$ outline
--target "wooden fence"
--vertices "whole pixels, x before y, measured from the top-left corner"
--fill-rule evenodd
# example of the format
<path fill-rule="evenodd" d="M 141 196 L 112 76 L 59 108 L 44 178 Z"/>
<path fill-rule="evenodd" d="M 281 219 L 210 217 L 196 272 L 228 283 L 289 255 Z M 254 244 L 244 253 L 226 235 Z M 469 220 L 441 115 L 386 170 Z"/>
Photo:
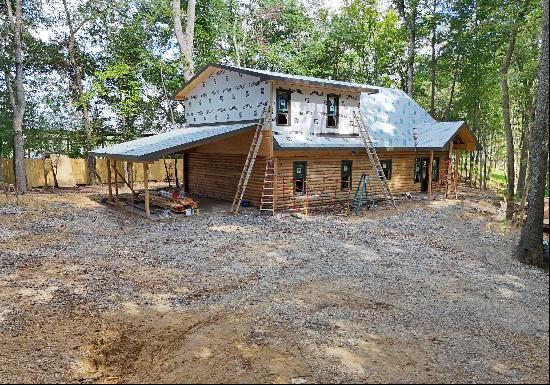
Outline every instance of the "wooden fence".
<path fill-rule="evenodd" d="M 51 187 L 54 183 L 54 178 L 52 170 L 52 164 L 50 159 L 25 159 L 25 163 L 27 176 L 27 184 L 29 188 L 42 187 Z M 163 160 L 157 161 L 149 165 L 149 181 L 164 181 L 167 175 L 166 168 L 168 168 L 168 173 L 173 182 L 175 179 L 175 160 L 171 159 L 166 159 L 166 167 Z M 78 185 L 87 185 L 87 164 L 85 159 L 70 159 L 74 178 Z M 2 165 L 1 172 L 3 177 L 1 180 L 8 183 L 14 183 L 13 162 L 11 159 L 1 159 Z M 96 159 L 96 168 L 102 184 L 107 182 L 107 161 L 104 159 Z M 138 163 L 133 163 L 133 174 L 135 182 L 143 182 L 143 165 Z M 183 183 L 183 160 L 177 160 L 178 176 Z M 126 162 L 118 161 L 117 168 L 122 175 L 125 175 Z"/>

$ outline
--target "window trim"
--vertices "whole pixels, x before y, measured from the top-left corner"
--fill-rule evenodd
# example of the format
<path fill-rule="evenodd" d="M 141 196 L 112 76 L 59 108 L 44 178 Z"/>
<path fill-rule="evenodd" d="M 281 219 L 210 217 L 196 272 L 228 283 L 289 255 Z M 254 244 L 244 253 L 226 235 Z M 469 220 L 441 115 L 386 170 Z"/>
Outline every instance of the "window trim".
<path fill-rule="evenodd" d="M 352 175 L 353 169 L 353 161 L 351 160 L 341 160 L 341 191 L 347 191 L 352 189 L 353 179 L 352 181 L 353 173 Z M 349 172 L 348 170 L 349 176 L 348 174 L 349 179 L 347 183 L 347 187 L 344 187 L 344 173 L 343 166 L 344 168 L 344 163 L 348 163 L 349 165 Z"/>
<path fill-rule="evenodd" d="M 327 106 L 327 111 L 326 109 L 327 115 L 326 124 L 326 128 L 334 129 L 338 129 L 339 121 L 339 99 L 340 95 L 336 94 L 327 94 L 326 104 Z M 329 101 L 331 97 L 334 98 L 336 109 L 334 118 L 335 120 L 335 125 L 333 126 L 329 126 L 328 121 L 329 123 L 329 114 L 330 108 Z"/>
<path fill-rule="evenodd" d="M 383 164 L 385 163 L 389 164 L 388 172 L 388 176 L 386 176 L 387 181 L 388 180 L 391 180 L 393 172 L 393 169 L 392 171 L 393 164 L 392 159 L 381 159 L 380 161 L 382 168 L 383 171 L 384 169 Z"/>
<path fill-rule="evenodd" d="M 277 90 L 276 88 L 276 111 L 275 120 L 276 126 L 291 126 L 291 90 L 289 89 L 278 88 Z M 282 93 L 286 93 L 288 96 L 288 112 L 279 112 L 279 108 L 280 104 L 279 105 L 280 95 Z M 278 119 L 279 115 L 280 114 L 286 114 L 287 118 L 287 124 L 280 124 Z"/>

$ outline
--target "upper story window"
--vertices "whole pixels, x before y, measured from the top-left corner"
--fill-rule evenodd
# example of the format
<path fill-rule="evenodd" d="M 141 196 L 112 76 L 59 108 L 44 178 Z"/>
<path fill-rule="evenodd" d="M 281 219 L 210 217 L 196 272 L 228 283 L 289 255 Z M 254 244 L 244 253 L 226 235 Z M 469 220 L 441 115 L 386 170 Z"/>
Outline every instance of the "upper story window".
<path fill-rule="evenodd" d="M 338 124 L 339 101 L 338 95 L 328 94 L 327 97 L 327 128 L 337 128 Z"/>
<path fill-rule="evenodd" d="M 290 120 L 291 118 L 290 113 L 290 108 L 291 94 L 289 90 L 278 89 L 276 96 L 276 124 L 286 126 L 290 125 Z"/>

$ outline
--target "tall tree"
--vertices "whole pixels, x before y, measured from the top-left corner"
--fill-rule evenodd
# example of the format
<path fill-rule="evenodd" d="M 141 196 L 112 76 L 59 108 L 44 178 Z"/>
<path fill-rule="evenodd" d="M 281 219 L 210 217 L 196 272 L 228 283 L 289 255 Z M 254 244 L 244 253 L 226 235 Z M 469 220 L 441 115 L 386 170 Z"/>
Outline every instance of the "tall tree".
<path fill-rule="evenodd" d="M 185 81 L 189 81 L 193 77 L 194 73 L 193 48 L 194 37 L 195 17 L 196 0 L 187 0 L 186 28 L 184 34 L 181 22 L 181 0 L 173 0 L 172 4 L 174 28 L 177 41 L 179 46 L 180 52 L 185 61 L 184 66 L 184 77 Z"/>
<path fill-rule="evenodd" d="M 409 0 L 407 4 L 405 0 L 396 0 L 395 4 L 399 14 L 403 21 L 408 32 L 409 38 L 407 57 L 407 94 L 411 97 L 413 96 L 414 78 L 414 68 L 416 52 L 417 38 L 417 28 L 419 9 L 419 0 Z"/>
<path fill-rule="evenodd" d="M 543 9 L 542 42 L 540 59 L 538 92 L 536 101 L 535 120 L 531 132 L 531 152 L 529 164 L 530 175 L 529 176 L 527 220 L 523 226 L 517 252 L 518 259 L 524 263 L 541 266 L 543 262 L 542 258 L 543 250 L 542 241 L 543 237 L 542 230 L 544 207 L 544 196 L 546 175 L 548 166 L 549 114 L 549 29 L 549 0 L 543 0 Z"/>
<path fill-rule="evenodd" d="M 507 194 L 506 199 L 507 203 L 506 216 L 508 220 L 512 219 L 514 212 L 515 175 L 514 138 L 510 115 L 510 96 L 508 80 L 509 71 L 516 43 L 517 36 L 520 26 L 523 22 L 529 6 L 530 0 L 525 0 L 515 18 L 511 23 L 509 34 L 507 47 L 500 70 L 501 78 L 502 100 L 502 113 L 507 146 Z"/>
<path fill-rule="evenodd" d="M 13 78 L 10 69 L 5 69 L 4 73 L 12 110 L 13 117 L 14 163 L 14 169 L 16 181 L 16 186 L 19 192 L 23 193 L 27 191 L 26 171 L 25 167 L 24 154 L 23 120 L 26 106 L 26 101 L 24 81 L 24 71 L 22 45 L 22 24 L 23 12 L 21 0 L 15 0 L 15 10 L 13 9 L 12 0 L 6 0 L 6 5 L 7 15 L 11 29 L 14 53 L 15 75 L 15 81 Z"/>
<path fill-rule="evenodd" d="M 89 102 L 86 96 L 83 83 L 84 79 L 84 65 L 80 53 L 80 49 L 76 39 L 77 34 L 87 21 L 87 18 L 75 24 L 66 0 L 62 0 L 68 31 L 67 43 L 68 57 L 67 64 L 71 85 L 71 95 L 74 103 L 80 111 L 82 116 L 82 124 L 85 137 L 85 152 L 91 151 L 93 146 L 93 136 L 92 127 L 90 122 L 89 109 Z M 91 156 L 87 156 L 88 178 L 88 184 L 96 184 L 96 171 L 95 158 Z"/>

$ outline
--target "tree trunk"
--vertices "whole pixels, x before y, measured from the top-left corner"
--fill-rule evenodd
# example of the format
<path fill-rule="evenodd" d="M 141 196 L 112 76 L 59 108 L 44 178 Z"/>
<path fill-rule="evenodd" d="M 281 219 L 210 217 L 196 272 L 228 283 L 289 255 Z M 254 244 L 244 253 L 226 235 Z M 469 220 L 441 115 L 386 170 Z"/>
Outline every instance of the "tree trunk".
<path fill-rule="evenodd" d="M 504 128 L 506 136 L 507 154 L 507 192 L 506 201 L 507 205 L 506 214 L 506 219 L 511 220 L 514 210 L 515 165 L 514 152 L 514 142 L 512 128 L 510 118 L 509 93 L 507 78 L 507 74 L 505 74 L 501 80 L 502 98 L 502 105 Z"/>
<path fill-rule="evenodd" d="M 77 50 L 76 35 L 82 24 L 78 26 L 74 26 L 71 17 L 67 3 L 67 0 L 62 0 L 69 32 L 67 46 L 69 57 L 69 62 L 71 86 L 72 91 L 71 96 L 73 102 L 81 112 L 82 118 L 82 125 L 85 136 L 84 150 L 87 152 L 91 151 L 93 146 L 93 133 L 91 127 L 89 116 L 89 107 L 88 102 L 84 100 L 84 91 L 83 80 L 84 74 L 83 67 L 77 56 Z M 88 183 L 93 185 L 97 183 L 95 163 L 95 159 L 91 156 L 87 156 Z"/>
<path fill-rule="evenodd" d="M 521 123 L 523 127 L 521 135 L 521 144 L 520 161 L 520 165 L 518 175 L 517 191 L 520 197 L 520 199 L 523 198 L 523 194 L 525 186 L 526 175 L 527 169 L 528 156 L 529 130 L 529 123 L 527 120 L 525 113 Z"/>
<path fill-rule="evenodd" d="M 469 163 L 468 182 L 469 187 L 472 188 L 472 177 L 473 173 L 474 157 L 474 152 L 470 152 Z"/>
<path fill-rule="evenodd" d="M 181 20 L 181 0 L 173 0 L 172 4 L 174 28 L 176 37 L 180 50 L 181 54 L 185 60 L 184 79 L 187 83 L 194 75 L 193 47 L 195 16 L 196 0 L 188 0 L 187 4 L 186 27 L 185 34 L 183 31 Z"/>
<path fill-rule="evenodd" d="M 410 6 L 411 8 L 410 13 L 407 13 L 404 0 L 397 0 L 396 5 L 399 14 L 406 26 L 409 36 L 407 60 L 407 94 L 411 97 L 413 96 L 414 74 L 414 65 L 416 49 L 416 22 L 418 10 L 418 1 L 412 1 Z"/>
<path fill-rule="evenodd" d="M 410 33 L 409 40 L 409 49 L 407 63 L 407 93 L 411 98 L 413 97 L 414 75 L 414 62 L 415 58 L 416 36 L 416 31 L 415 27 L 411 27 L 409 33 Z"/>
<path fill-rule="evenodd" d="M 16 182 L 16 188 L 19 193 L 25 193 L 27 189 L 24 146 L 23 127 L 23 121 L 26 105 L 26 101 L 23 77 L 24 76 L 23 69 L 22 44 L 21 36 L 22 28 L 22 4 L 21 0 L 16 0 L 15 5 L 15 18 L 10 1 L 6 1 L 7 12 L 11 29 L 13 35 L 15 66 L 15 90 L 12 84 L 11 74 L 9 70 L 5 70 L 5 78 L 13 113 L 14 147 L 14 170 Z"/>
<path fill-rule="evenodd" d="M 507 49 L 500 69 L 501 79 L 502 101 L 502 112 L 507 148 L 507 200 L 506 219 L 511 220 L 513 216 L 514 210 L 515 176 L 514 142 L 513 133 L 510 116 L 510 105 L 508 79 L 508 74 L 515 47 L 516 39 L 519 29 L 520 24 L 523 20 L 530 0 L 526 0 L 516 19 L 513 23 L 511 27 Z"/>
<path fill-rule="evenodd" d="M 459 57 L 457 57 L 454 70 L 449 100 L 444 114 L 444 121 L 447 121 L 449 118 L 455 92 L 455 88 L 458 76 L 459 68 Z"/>
<path fill-rule="evenodd" d="M 487 190 L 487 156 L 488 155 L 487 146 L 484 146 L 483 153 L 484 151 L 483 164 L 483 189 L 486 190 Z"/>
<path fill-rule="evenodd" d="M 531 131 L 529 168 L 530 172 L 529 181 L 529 186 L 527 219 L 522 229 L 521 236 L 517 251 L 517 258 L 524 263 L 540 266 L 543 264 L 543 249 L 542 245 L 543 233 L 544 194 L 548 161 L 548 137 L 549 101 L 548 97 L 549 87 L 549 0 L 543 0 L 543 9 L 542 41 L 539 72 L 539 80 L 536 104 L 535 120 Z"/>
<path fill-rule="evenodd" d="M 430 111 L 430 115 L 435 119 L 435 107 L 436 77 L 436 68 L 437 64 L 436 53 L 436 42 L 437 22 L 434 22 L 432 30 L 431 43 L 431 90 Z M 433 0 L 433 5 L 432 16 L 435 17 L 437 9 L 437 0 Z"/>
<path fill-rule="evenodd" d="M 3 142 L 4 141 L 0 140 L 0 185 L 3 181 L 4 183 L 3 168 L 3 155 L 2 157 L 3 151 Z"/>

